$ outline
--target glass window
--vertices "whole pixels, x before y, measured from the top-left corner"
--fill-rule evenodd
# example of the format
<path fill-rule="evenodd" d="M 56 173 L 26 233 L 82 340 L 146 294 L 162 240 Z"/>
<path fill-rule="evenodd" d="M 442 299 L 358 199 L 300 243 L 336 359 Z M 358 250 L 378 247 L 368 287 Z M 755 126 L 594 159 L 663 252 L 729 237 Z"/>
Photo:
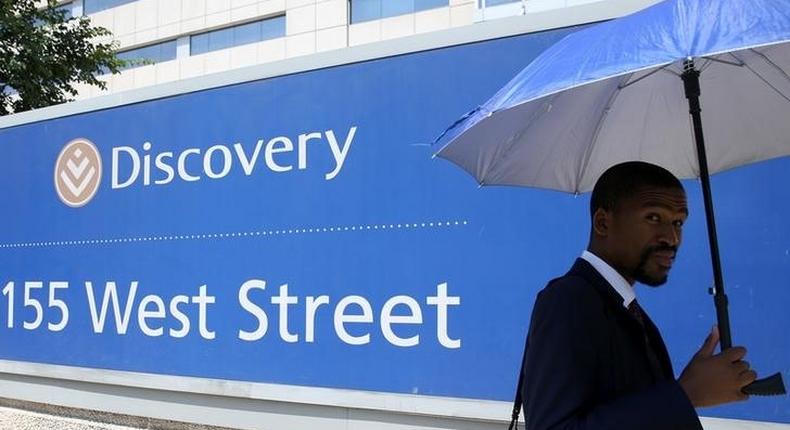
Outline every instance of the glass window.
<path fill-rule="evenodd" d="M 191 36 L 190 41 L 190 55 L 197 55 L 209 52 L 262 41 L 285 36 L 285 15 L 276 17 L 195 35 Z"/>
<path fill-rule="evenodd" d="M 64 13 L 64 20 L 68 20 L 73 17 L 72 10 L 72 3 L 65 3 L 54 8 L 55 11 L 62 12 Z M 43 21 L 36 19 L 34 23 L 36 27 L 43 25 Z"/>
<path fill-rule="evenodd" d="M 284 15 L 281 16 L 260 21 L 261 25 L 261 40 L 267 40 L 286 36 L 285 35 L 286 29 L 286 20 Z"/>
<path fill-rule="evenodd" d="M 208 52 L 208 46 L 209 35 L 206 33 L 203 34 L 191 36 L 190 41 L 190 55 L 196 55 L 200 53 Z"/>
<path fill-rule="evenodd" d="M 381 14 L 380 18 L 383 18 L 412 13 L 414 12 L 415 2 L 414 0 L 384 0 L 380 1 L 381 5 Z"/>
<path fill-rule="evenodd" d="M 511 3 L 521 2 L 521 0 L 485 0 L 486 6 L 486 7 L 490 7 L 504 4 Z M 478 7 L 480 8 L 484 7 L 482 5 L 483 0 L 479 0 Z"/>
<path fill-rule="evenodd" d="M 209 37 L 208 42 L 209 46 L 209 50 L 218 50 L 227 48 L 233 46 L 233 32 L 231 28 L 227 28 L 209 33 L 208 35 Z"/>
<path fill-rule="evenodd" d="M 236 45 L 240 45 L 254 43 L 261 40 L 261 26 L 257 23 L 251 23 L 242 25 L 232 28 L 232 42 Z"/>
<path fill-rule="evenodd" d="M 152 63 L 156 63 L 174 60 L 176 56 L 177 47 L 176 40 L 172 40 L 117 53 L 117 57 L 124 60 L 133 61 L 138 61 L 138 64 L 133 64 L 122 69 L 127 69 L 141 66 Z"/>
<path fill-rule="evenodd" d="M 55 10 L 58 11 L 64 12 L 64 19 L 68 20 L 72 18 L 73 17 L 72 10 L 72 3 L 67 3 L 56 7 Z"/>
<path fill-rule="evenodd" d="M 90 14 L 122 5 L 128 3 L 132 2 L 137 0 L 84 0 L 83 6 L 85 14 Z M 163 0 L 166 1 L 173 1 L 171 0 Z"/>
<path fill-rule="evenodd" d="M 415 0 L 415 11 L 418 11 L 431 9 L 448 6 L 449 2 L 446 0 Z"/>
<path fill-rule="evenodd" d="M 351 0 L 351 22 L 356 23 L 406 14 L 441 7 L 445 7 L 449 5 L 449 0 Z"/>
<path fill-rule="evenodd" d="M 361 22 L 378 19 L 380 19 L 382 15 L 382 0 L 351 0 L 351 23 Z"/>

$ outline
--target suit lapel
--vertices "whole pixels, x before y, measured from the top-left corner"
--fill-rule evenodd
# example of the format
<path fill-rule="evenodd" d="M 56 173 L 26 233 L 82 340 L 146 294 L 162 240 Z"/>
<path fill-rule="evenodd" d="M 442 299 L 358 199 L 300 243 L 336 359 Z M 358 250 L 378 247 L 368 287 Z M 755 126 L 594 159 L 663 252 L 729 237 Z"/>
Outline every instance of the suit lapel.
<path fill-rule="evenodd" d="M 645 312 L 644 319 L 645 325 L 644 329 L 636 318 L 623 306 L 623 298 L 591 264 L 582 258 L 577 258 L 567 275 L 581 276 L 595 287 L 610 309 L 629 325 L 629 330 L 635 341 L 647 348 L 651 348 L 659 362 L 661 369 L 654 369 L 654 376 L 660 379 L 675 379 L 667 349 L 661 338 L 660 333 L 655 325 Z M 644 339 L 645 331 L 650 345 L 645 345 Z M 646 349 L 644 354 L 651 354 Z M 655 373 L 660 371 L 661 375 Z"/>
<path fill-rule="evenodd" d="M 603 297 L 609 308 L 629 322 L 629 325 L 635 330 L 641 331 L 641 325 L 627 310 L 623 305 L 623 298 L 595 268 L 588 262 L 582 258 L 578 258 L 571 268 L 568 274 L 582 277 L 595 287 L 599 294 Z"/>
<path fill-rule="evenodd" d="M 657 327 L 652 321 L 646 313 L 644 317 L 647 333 L 653 350 L 657 357 L 662 368 L 665 379 L 674 379 L 674 372 L 670 357 Z"/>

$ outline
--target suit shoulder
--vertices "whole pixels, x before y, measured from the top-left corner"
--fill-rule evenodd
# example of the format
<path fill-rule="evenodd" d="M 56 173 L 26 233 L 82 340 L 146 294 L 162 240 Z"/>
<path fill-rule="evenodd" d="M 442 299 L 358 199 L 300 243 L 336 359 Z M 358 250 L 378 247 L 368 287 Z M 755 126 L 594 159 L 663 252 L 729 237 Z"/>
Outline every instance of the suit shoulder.
<path fill-rule="evenodd" d="M 603 305 L 603 299 L 593 284 L 583 277 L 576 275 L 571 275 L 568 274 L 551 280 L 546 286 L 538 295 L 535 306 L 536 308 L 546 308 L 555 311 L 562 309 L 566 311 L 571 311 L 577 314 L 584 314 L 588 313 L 594 309 L 600 309 Z"/>
<path fill-rule="evenodd" d="M 594 285 L 583 276 L 567 274 L 549 281 L 539 295 L 547 298 L 560 299 L 564 299 L 573 298 L 583 300 L 587 300 L 600 297 Z"/>

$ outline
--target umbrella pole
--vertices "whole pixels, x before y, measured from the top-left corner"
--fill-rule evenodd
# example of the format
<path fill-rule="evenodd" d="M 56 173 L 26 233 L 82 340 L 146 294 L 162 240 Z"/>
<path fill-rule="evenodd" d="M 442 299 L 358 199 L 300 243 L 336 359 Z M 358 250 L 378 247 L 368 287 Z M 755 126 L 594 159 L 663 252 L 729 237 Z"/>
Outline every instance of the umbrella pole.
<path fill-rule="evenodd" d="M 724 285 L 721 267 L 711 190 L 701 118 L 699 71 L 695 69 L 693 59 L 689 59 L 684 62 L 684 71 L 681 76 L 684 83 L 685 96 L 688 100 L 693 126 L 702 186 L 703 195 L 714 278 L 714 284 L 713 293 L 720 336 L 720 345 L 722 351 L 732 347 L 732 343 L 728 310 L 728 299 L 724 291 Z M 777 373 L 769 377 L 756 381 L 743 389 L 746 394 L 767 395 L 785 394 L 785 389 L 781 374 Z"/>
<path fill-rule="evenodd" d="M 711 257 L 712 261 L 714 280 L 713 294 L 717 315 L 721 349 L 726 350 L 732 346 L 728 309 L 728 299 L 725 293 L 721 267 L 711 190 L 701 118 L 699 71 L 695 69 L 693 60 L 685 60 L 684 65 L 684 71 L 681 77 L 684 83 L 685 94 L 689 104 L 689 110 L 692 120 L 702 187 Z"/>

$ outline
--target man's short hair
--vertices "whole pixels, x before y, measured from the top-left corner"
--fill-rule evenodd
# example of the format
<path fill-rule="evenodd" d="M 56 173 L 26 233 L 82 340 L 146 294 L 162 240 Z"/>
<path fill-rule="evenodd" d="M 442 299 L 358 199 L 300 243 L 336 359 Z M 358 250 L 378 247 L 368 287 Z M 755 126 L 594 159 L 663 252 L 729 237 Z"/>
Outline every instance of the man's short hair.
<path fill-rule="evenodd" d="M 590 202 L 590 215 L 593 216 L 598 208 L 602 208 L 606 210 L 614 210 L 621 200 L 634 194 L 644 187 L 652 187 L 676 189 L 684 190 L 682 184 L 671 172 L 657 165 L 639 161 L 629 161 L 612 166 L 601 175 L 594 186 Z"/>

